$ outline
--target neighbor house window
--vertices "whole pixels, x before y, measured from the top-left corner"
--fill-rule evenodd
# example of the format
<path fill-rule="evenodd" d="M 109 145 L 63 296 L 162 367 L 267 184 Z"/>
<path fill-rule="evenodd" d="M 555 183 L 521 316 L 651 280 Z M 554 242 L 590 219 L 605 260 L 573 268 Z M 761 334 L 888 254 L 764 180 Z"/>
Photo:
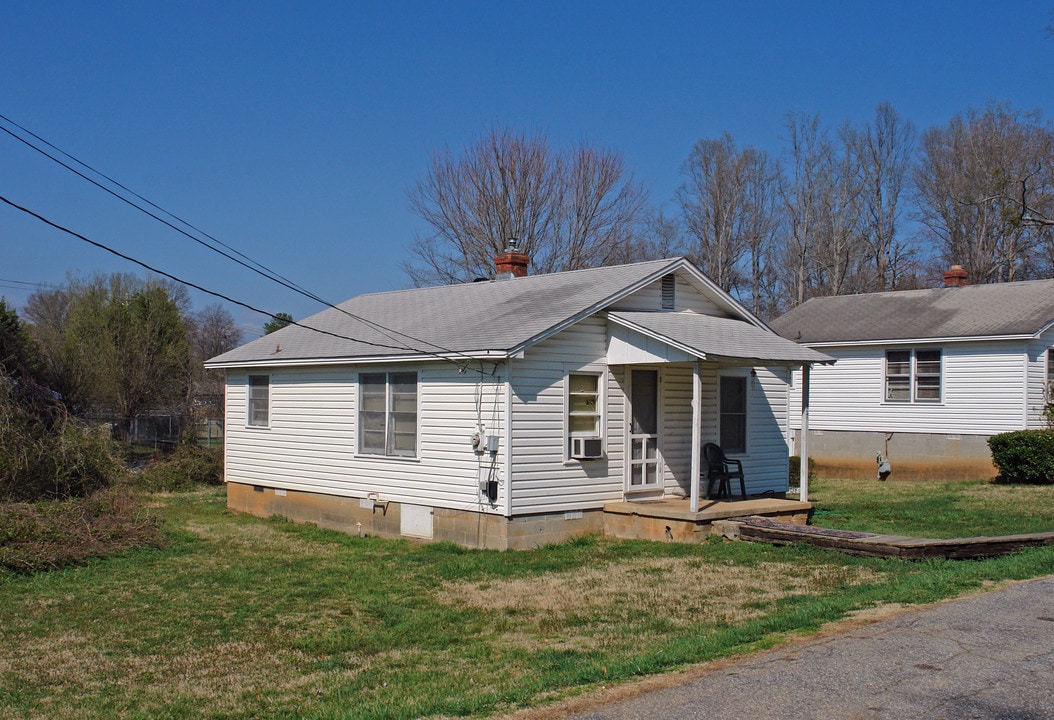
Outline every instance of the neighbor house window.
<path fill-rule="evenodd" d="M 251 426 L 267 427 L 269 422 L 269 375 L 249 375 L 248 393 L 247 424 Z"/>
<path fill-rule="evenodd" d="M 417 430 L 418 426 L 417 377 L 416 372 L 393 372 L 389 373 L 364 373 L 359 376 L 359 452 L 366 454 L 412 457 L 417 456 Z"/>
<path fill-rule="evenodd" d="M 1054 348 L 1050 348 L 1047 353 L 1047 372 L 1046 393 L 1045 397 L 1048 404 L 1054 405 Z"/>
<path fill-rule="evenodd" d="M 720 410 L 719 425 L 719 438 L 722 449 L 727 453 L 746 453 L 747 417 L 747 393 L 748 381 L 745 376 L 721 376 L 719 387 L 719 406 Z"/>
<path fill-rule="evenodd" d="M 941 401 L 942 367 L 942 350 L 931 350 L 913 349 L 903 350 L 887 351 L 885 359 L 885 400 L 891 402 L 937 402 Z"/>

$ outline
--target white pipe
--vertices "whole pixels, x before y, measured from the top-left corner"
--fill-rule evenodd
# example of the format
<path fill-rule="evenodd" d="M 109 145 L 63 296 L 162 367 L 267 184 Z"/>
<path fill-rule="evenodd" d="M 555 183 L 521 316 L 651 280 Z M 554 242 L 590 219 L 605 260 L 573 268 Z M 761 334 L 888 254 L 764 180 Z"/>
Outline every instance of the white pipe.
<path fill-rule="evenodd" d="M 800 458 L 800 501 L 808 502 L 808 479 L 809 451 L 808 447 L 809 419 L 810 365 L 806 364 L 802 366 L 802 408 L 799 450 Z"/>
<path fill-rule="evenodd" d="M 700 503 L 701 463 L 701 394 L 702 390 L 701 363 L 696 359 L 693 376 L 692 414 L 692 438 L 690 512 L 698 512 Z"/>

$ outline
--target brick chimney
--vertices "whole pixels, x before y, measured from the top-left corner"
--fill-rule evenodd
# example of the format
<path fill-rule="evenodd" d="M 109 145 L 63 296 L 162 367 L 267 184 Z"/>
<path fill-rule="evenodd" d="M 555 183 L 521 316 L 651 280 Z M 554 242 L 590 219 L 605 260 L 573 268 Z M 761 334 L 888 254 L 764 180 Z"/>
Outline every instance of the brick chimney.
<path fill-rule="evenodd" d="M 944 287 L 954 287 L 967 285 L 968 271 L 961 266 L 956 264 L 943 273 Z"/>
<path fill-rule="evenodd" d="M 494 257 L 496 272 L 499 277 L 510 274 L 515 277 L 525 277 L 528 273 L 528 268 L 530 261 L 530 256 L 525 253 L 521 252 L 517 249 L 517 240 L 511 237 L 504 252 Z"/>

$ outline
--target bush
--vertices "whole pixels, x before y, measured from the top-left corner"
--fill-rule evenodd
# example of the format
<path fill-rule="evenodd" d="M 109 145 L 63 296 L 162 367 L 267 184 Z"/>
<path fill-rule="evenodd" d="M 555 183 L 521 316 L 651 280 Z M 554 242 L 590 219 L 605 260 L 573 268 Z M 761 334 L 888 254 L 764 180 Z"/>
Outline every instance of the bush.
<path fill-rule="evenodd" d="M 223 456 L 220 450 L 203 448 L 193 445 L 181 444 L 172 452 L 155 459 L 139 472 L 135 473 L 131 481 L 136 488 L 151 492 L 172 492 L 190 489 L 201 484 L 212 485 L 220 485 L 223 481 Z"/>
<path fill-rule="evenodd" d="M 791 487 L 800 486 L 800 471 L 801 467 L 800 460 L 800 456 L 790 456 L 789 465 L 789 483 Z M 810 457 L 808 463 L 808 478 L 810 482 L 816 479 L 815 470 L 815 459 Z"/>
<path fill-rule="evenodd" d="M 61 403 L 46 389 L 0 376 L 0 501 L 21 502 L 82 497 L 113 484 L 122 474 L 122 466 L 114 455 L 108 428 L 100 425 L 92 426 L 69 416 Z"/>
<path fill-rule="evenodd" d="M 25 574 L 79 564 L 90 558 L 101 557 L 131 549 L 163 546 L 164 538 L 154 519 L 145 513 L 128 488 L 109 488 L 83 498 L 0 505 L 0 568 Z"/>
<path fill-rule="evenodd" d="M 998 481 L 1008 483 L 1054 484 L 1054 430 L 1047 430 L 1027 430 L 1005 433 L 993 436 L 987 440 L 992 453 L 993 462 L 999 471 Z"/>

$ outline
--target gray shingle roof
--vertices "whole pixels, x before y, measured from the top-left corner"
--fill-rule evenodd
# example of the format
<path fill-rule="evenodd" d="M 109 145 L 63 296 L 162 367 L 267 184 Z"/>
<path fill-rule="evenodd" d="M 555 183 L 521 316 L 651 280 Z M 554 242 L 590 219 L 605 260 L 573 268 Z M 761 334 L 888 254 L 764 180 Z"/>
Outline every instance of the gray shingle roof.
<path fill-rule="evenodd" d="M 515 352 L 569 323 L 604 308 L 608 303 L 678 268 L 690 267 L 685 260 L 678 258 L 617 266 L 490 281 L 362 295 L 298 322 L 333 334 L 328 335 L 292 325 L 214 358 L 207 362 L 209 367 L 317 361 L 362 360 L 421 356 L 425 353 L 500 354 Z M 368 320 L 390 330 L 385 332 L 348 314 Z"/>
<path fill-rule="evenodd" d="M 807 344 L 895 340 L 962 338 L 1036 335 L 1054 321 L 1054 280 L 1033 281 L 815 298 L 809 300 L 770 323 L 770 327 L 786 338 Z"/>
<path fill-rule="evenodd" d="M 643 329 L 670 340 L 692 354 L 709 359 L 734 358 L 760 361 L 821 363 L 830 362 L 831 358 L 744 321 L 728 318 L 715 317 L 691 312 L 609 312 L 608 317 L 615 322 L 634 329 Z"/>

